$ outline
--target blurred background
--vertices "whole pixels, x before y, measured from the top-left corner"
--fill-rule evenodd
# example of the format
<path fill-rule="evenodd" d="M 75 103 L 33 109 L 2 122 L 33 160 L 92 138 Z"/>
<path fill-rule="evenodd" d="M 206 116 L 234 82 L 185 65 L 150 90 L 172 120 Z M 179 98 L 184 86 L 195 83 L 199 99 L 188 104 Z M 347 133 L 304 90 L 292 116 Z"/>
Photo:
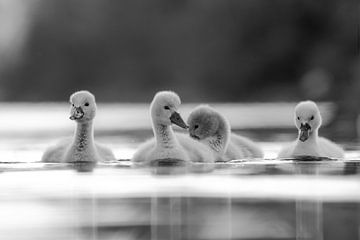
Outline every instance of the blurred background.
<path fill-rule="evenodd" d="M 225 0 L 156 0 L 150 1 L 136 0 L 126 1 L 104 0 L 0 0 L 0 101 L 65 101 L 74 90 L 85 89 L 92 91 L 100 102 L 149 102 L 156 90 L 171 89 L 179 93 L 184 102 L 258 102 L 297 101 L 307 99 L 336 102 L 340 106 L 334 126 L 343 129 L 340 133 L 347 136 L 355 134 L 353 130 L 358 111 L 360 84 L 359 31 L 359 2 L 355 0 L 290 0 Z"/>

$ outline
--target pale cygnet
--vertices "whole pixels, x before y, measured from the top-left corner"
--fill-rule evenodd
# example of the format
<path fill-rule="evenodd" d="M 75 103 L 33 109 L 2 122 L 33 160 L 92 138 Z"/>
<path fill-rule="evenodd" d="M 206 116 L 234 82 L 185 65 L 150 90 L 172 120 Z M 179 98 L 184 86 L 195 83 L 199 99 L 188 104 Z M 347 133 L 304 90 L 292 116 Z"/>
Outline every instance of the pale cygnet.
<path fill-rule="evenodd" d="M 154 136 L 155 137 L 141 145 L 133 156 L 132 161 L 135 163 L 147 164 L 154 160 L 167 159 L 176 159 L 194 162 L 214 162 L 214 156 L 210 150 L 204 145 L 192 139 L 185 134 L 175 133 L 174 132 L 171 125 L 175 124 L 182 128 L 187 128 L 187 126 L 177 111 L 181 103 L 179 96 L 175 93 L 170 91 L 161 91 L 155 95 L 150 106 L 150 111 Z"/>
<path fill-rule="evenodd" d="M 115 160 L 114 155 L 110 149 L 99 144 L 94 141 L 94 136 L 93 121 L 95 117 L 97 108 L 94 95 L 87 91 L 78 91 L 71 95 L 70 100 L 71 107 L 70 112 L 70 119 L 75 121 L 77 123 L 74 136 L 71 138 L 65 139 L 54 146 L 47 149 L 43 155 L 42 161 L 47 162 L 94 162 Z"/>
<path fill-rule="evenodd" d="M 329 140 L 325 138 L 318 136 L 318 129 L 320 128 L 322 121 L 321 114 L 315 102 L 309 101 L 303 101 L 298 104 L 295 108 L 294 121 L 296 126 L 298 130 L 298 139 L 282 149 L 277 157 L 284 158 L 300 156 L 328 157 L 331 158 L 344 158 L 344 152 L 342 148 Z"/>
<path fill-rule="evenodd" d="M 188 118 L 189 132 L 191 137 L 205 144 L 216 153 L 218 160 L 225 161 L 247 158 L 263 158 L 263 152 L 254 142 L 247 138 L 231 133 L 231 129 L 230 124 L 227 119 L 213 108 L 206 105 L 200 105 L 192 111 Z"/>

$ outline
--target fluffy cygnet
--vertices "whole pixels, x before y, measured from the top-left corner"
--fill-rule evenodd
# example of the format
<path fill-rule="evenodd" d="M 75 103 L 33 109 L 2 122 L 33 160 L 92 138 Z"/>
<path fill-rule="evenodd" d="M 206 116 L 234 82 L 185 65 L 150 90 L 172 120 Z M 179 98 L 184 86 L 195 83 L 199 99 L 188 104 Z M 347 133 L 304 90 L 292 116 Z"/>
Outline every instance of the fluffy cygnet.
<path fill-rule="evenodd" d="M 43 155 L 42 161 L 47 162 L 90 162 L 107 161 L 116 160 L 111 150 L 94 142 L 93 120 L 95 117 L 97 108 L 94 95 L 87 91 L 78 91 L 71 95 L 70 100 L 71 107 L 70 114 L 70 119 L 73 120 L 77 123 L 75 133 L 73 138 L 65 139 L 54 146 L 47 149 Z"/>
<path fill-rule="evenodd" d="M 191 112 L 188 119 L 189 129 L 189 133 L 191 137 L 203 143 L 212 149 L 217 154 L 217 160 L 224 161 L 246 158 L 263 158 L 263 151 L 251 140 L 241 136 L 231 133 L 231 129 L 230 124 L 227 119 L 214 109 L 206 105 L 200 105 Z"/>
<path fill-rule="evenodd" d="M 297 140 L 293 142 L 288 146 L 284 147 L 279 153 L 278 157 L 285 158 L 299 156 L 329 157 L 330 158 L 344 158 L 344 153 L 343 149 L 334 143 L 327 139 L 322 137 L 318 137 L 318 130 L 321 126 L 322 120 L 319 109 L 315 103 L 311 101 L 303 101 L 298 104 L 295 108 L 294 121 L 299 133 Z"/>
<path fill-rule="evenodd" d="M 174 133 L 171 125 L 175 124 L 184 129 L 188 128 L 186 124 L 177 111 L 181 103 L 179 96 L 175 93 L 170 91 L 161 91 L 156 94 L 151 104 L 150 109 L 154 137 L 140 146 L 131 160 L 135 163 L 147 164 L 154 160 L 167 159 L 176 159 L 195 162 L 215 162 L 214 154 L 204 145 L 192 139 L 184 134 Z"/>

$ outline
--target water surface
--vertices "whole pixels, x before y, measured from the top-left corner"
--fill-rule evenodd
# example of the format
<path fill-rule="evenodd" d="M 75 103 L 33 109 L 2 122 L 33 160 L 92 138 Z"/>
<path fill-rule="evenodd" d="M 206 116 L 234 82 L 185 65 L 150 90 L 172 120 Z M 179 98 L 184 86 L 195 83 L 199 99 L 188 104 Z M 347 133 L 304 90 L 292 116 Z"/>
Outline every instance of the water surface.
<path fill-rule="evenodd" d="M 100 163 L 96 165 L 80 164 L 55 164 L 39 162 L 43 151 L 58 139 L 72 134 L 73 122 L 67 120 L 67 106 L 49 104 L 46 111 L 38 106 L 15 107 L 14 114 L 22 111 L 27 113 L 32 121 L 22 129 L 17 122 L 1 130 L 0 143 L 0 239 L 181 239 L 340 239 L 359 239 L 360 201 L 360 183 L 359 179 L 360 153 L 355 140 L 338 141 L 347 149 L 345 160 L 331 159 L 276 159 L 276 155 L 284 143 L 297 135 L 291 127 L 291 118 L 278 126 L 267 129 L 265 124 L 253 123 L 261 128 L 253 126 L 246 130 L 251 121 L 239 123 L 237 132 L 255 139 L 265 151 L 265 159 L 248 159 L 216 164 L 195 164 L 187 166 L 154 166 L 147 168 L 133 168 L 129 160 L 139 144 L 152 135 L 149 124 L 145 105 L 138 106 L 139 110 L 118 106 L 106 105 L 104 110 L 98 113 L 101 122 L 96 123 L 96 139 L 112 148 L 118 160 L 110 163 Z M 105 120 L 113 111 L 137 115 L 131 127 L 118 126 L 116 121 Z M 234 106 L 228 112 L 245 110 L 240 106 Z M 287 106 L 281 116 L 286 116 L 291 106 Z M 54 119 L 65 117 L 57 123 Z M 11 128 L 16 130 L 12 135 Z M 253 116 L 261 114 L 254 112 Z"/>

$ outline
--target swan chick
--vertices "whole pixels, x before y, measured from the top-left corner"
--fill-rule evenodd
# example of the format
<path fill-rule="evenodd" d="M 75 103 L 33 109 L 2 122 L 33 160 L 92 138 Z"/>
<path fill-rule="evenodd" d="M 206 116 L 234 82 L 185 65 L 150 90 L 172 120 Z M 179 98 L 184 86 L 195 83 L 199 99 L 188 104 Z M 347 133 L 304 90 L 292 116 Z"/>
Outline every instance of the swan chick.
<path fill-rule="evenodd" d="M 247 138 L 231 133 L 231 126 L 227 119 L 213 108 L 207 105 L 200 105 L 191 112 L 188 119 L 189 131 L 189 136 L 203 143 L 215 152 L 219 161 L 226 161 L 244 158 L 263 158 L 263 152 L 254 142 Z"/>
<path fill-rule="evenodd" d="M 315 102 L 311 101 L 303 101 L 298 104 L 295 108 L 294 115 L 294 121 L 295 125 L 298 130 L 298 138 L 288 146 L 284 147 L 279 153 L 278 157 L 283 158 L 302 156 L 326 157 L 331 158 L 344 158 L 344 151 L 341 147 L 329 140 L 325 138 L 318 136 L 318 131 L 321 126 L 322 122 L 322 118 L 318 107 Z"/>
<path fill-rule="evenodd" d="M 172 123 L 182 128 L 187 129 L 188 127 L 180 115 L 177 111 L 181 104 L 180 97 L 175 93 L 171 91 L 159 91 L 154 97 L 150 106 L 150 112 L 154 137 L 140 146 L 133 156 L 132 161 L 135 163 L 147 164 L 154 160 L 167 159 L 175 159 L 187 161 L 202 162 L 214 162 L 214 156 L 211 151 L 208 150 L 206 146 L 192 139 L 185 134 L 175 133 L 172 128 Z"/>
<path fill-rule="evenodd" d="M 43 155 L 42 161 L 47 162 L 88 162 L 111 161 L 116 159 L 113 153 L 110 149 L 99 144 L 94 141 L 94 136 L 93 121 L 95 117 L 97 108 L 94 95 L 87 91 L 78 91 L 71 95 L 69 101 L 71 106 L 70 109 L 70 120 L 76 121 L 76 129 L 73 138 L 65 139 L 54 146 L 47 149 Z"/>

